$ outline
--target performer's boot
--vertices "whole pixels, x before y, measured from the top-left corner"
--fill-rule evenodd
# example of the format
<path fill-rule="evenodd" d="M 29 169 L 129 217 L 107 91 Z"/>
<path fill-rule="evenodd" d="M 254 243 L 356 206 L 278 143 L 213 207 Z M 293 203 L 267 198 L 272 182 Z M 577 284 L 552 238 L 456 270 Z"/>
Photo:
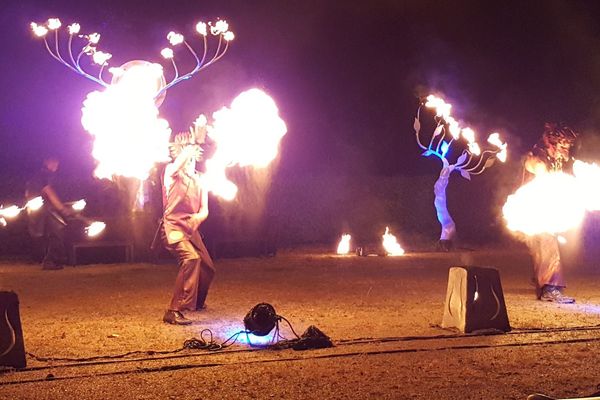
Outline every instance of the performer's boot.
<path fill-rule="evenodd" d="M 565 296 L 562 292 L 562 288 L 558 286 L 544 285 L 542 289 L 542 293 L 540 299 L 540 300 L 545 301 L 553 302 L 561 304 L 570 304 L 575 303 L 575 299 L 571 297 Z"/>
<path fill-rule="evenodd" d="M 174 310 L 167 310 L 164 315 L 163 320 L 166 323 L 177 325 L 188 325 L 192 323 L 192 321 L 191 320 L 186 318 L 180 311 Z"/>

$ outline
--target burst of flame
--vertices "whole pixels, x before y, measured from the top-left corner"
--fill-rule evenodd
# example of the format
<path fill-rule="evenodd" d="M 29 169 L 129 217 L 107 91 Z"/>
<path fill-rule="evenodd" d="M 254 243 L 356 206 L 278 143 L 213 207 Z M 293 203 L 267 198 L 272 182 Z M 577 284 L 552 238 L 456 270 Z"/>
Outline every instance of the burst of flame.
<path fill-rule="evenodd" d="M 98 221 L 94 221 L 84 229 L 88 237 L 95 237 L 97 236 L 104 231 L 106 225 L 104 222 Z"/>
<path fill-rule="evenodd" d="M 585 208 L 589 211 L 596 211 L 600 210 L 600 188 L 598 184 L 600 181 L 600 166 L 594 163 L 588 163 L 576 160 L 573 165 L 573 171 L 579 185 L 582 197 L 585 204 Z"/>
<path fill-rule="evenodd" d="M 531 235 L 546 233 L 554 234 L 564 232 L 577 226 L 581 223 L 585 211 L 579 199 L 574 199 L 572 194 L 576 191 L 577 186 L 574 177 L 563 173 L 550 173 L 537 176 L 534 180 L 519 188 L 513 195 L 509 196 L 503 208 L 503 214 L 509 229 Z"/>
<path fill-rule="evenodd" d="M 518 189 L 513 195 L 509 196 L 503 208 L 503 213 L 508 229 L 530 235 L 545 233 L 556 234 L 568 231 L 580 225 L 587 211 L 600 210 L 600 192 L 597 188 L 597 184 L 600 180 L 600 169 L 597 165 L 576 161 L 574 165 L 574 175 L 555 172 L 538 174 L 535 179 Z"/>
<path fill-rule="evenodd" d="M 208 136 L 216 143 L 216 150 L 213 156 L 206 163 L 206 172 L 203 176 L 206 187 L 215 194 L 229 200 L 236 196 L 237 187 L 226 178 L 226 168 L 236 165 L 242 166 L 265 167 L 277 156 L 279 143 L 287 131 L 284 121 L 279 117 L 277 107 L 272 98 L 259 89 L 251 89 L 237 96 L 233 101 L 230 108 L 225 107 L 213 114 L 214 123 L 208 127 Z"/>
<path fill-rule="evenodd" d="M 82 200 L 79 200 L 73 204 L 72 205 L 72 209 L 76 211 L 80 211 L 84 210 L 87 204 L 85 200 L 84 199 L 80 199 Z"/>
<path fill-rule="evenodd" d="M 171 131 L 166 120 L 158 118 L 159 113 L 154 98 L 157 88 L 157 83 L 162 75 L 162 67 L 157 64 L 140 64 L 127 69 L 110 69 L 120 79 L 103 91 L 95 91 L 89 94 L 84 102 L 82 118 L 82 125 L 94 138 L 92 155 L 99 162 L 95 171 L 97 177 L 111 179 L 114 174 L 145 180 L 156 162 L 168 161 L 168 145 Z"/>
<path fill-rule="evenodd" d="M 0 226 L 6 227 L 7 226 L 7 222 L 6 221 L 3 217 L 0 217 Z"/>
<path fill-rule="evenodd" d="M 27 208 L 31 211 L 36 211 L 40 209 L 43 206 L 44 202 L 42 197 L 41 196 L 37 196 L 26 203 L 25 208 Z"/>
<path fill-rule="evenodd" d="M 344 255 L 349 253 L 350 251 L 350 245 L 351 235 L 349 234 L 342 234 L 342 236 L 338 244 L 337 249 L 337 254 Z"/>
<path fill-rule="evenodd" d="M 397 241 L 395 236 L 389 232 L 389 227 L 386 227 L 385 233 L 383 235 L 383 246 L 388 256 L 400 256 L 404 255 L 405 251 L 404 250 Z"/>

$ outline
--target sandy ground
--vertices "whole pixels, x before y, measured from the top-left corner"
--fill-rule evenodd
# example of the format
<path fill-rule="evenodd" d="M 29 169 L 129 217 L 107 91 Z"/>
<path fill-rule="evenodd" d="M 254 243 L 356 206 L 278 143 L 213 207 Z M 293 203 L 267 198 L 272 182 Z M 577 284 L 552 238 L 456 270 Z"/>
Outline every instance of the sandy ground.
<path fill-rule="evenodd" d="M 196 321 L 189 327 L 170 326 L 161 322 L 176 272 L 175 264 L 111 264 L 70 267 L 60 271 L 41 271 L 38 265 L 9 261 L 0 262 L 0 289 L 18 292 L 26 350 L 37 357 L 74 358 L 114 355 L 135 351 L 164 351 L 180 349 L 185 339 L 199 337 L 202 330 L 209 327 L 220 342 L 242 328 L 242 318 L 255 303 L 270 302 L 300 333 L 313 323 L 333 339 L 335 348 L 305 351 L 254 349 L 242 342 L 219 352 L 192 350 L 163 354 L 142 352 L 125 357 L 87 361 L 41 361 L 29 355 L 27 370 L 0 372 L 0 399 L 267 399 L 525 399 L 530 393 L 541 392 L 558 397 L 574 397 L 593 393 L 600 382 L 600 295 L 597 270 L 570 268 L 567 272 L 570 295 L 577 297 L 576 305 L 557 305 L 536 301 L 530 284 L 530 259 L 522 249 L 507 249 L 442 253 L 415 253 L 402 257 L 347 257 L 286 251 L 275 257 L 217 260 L 218 274 L 208 298 L 208 309 L 188 315 Z M 462 335 L 440 328 L 450 265 L 492 266 L 499 268 L 512 332 L 499 335 Z M 292 337 L 289 329 L 282 325 L 283 336 Z"/>

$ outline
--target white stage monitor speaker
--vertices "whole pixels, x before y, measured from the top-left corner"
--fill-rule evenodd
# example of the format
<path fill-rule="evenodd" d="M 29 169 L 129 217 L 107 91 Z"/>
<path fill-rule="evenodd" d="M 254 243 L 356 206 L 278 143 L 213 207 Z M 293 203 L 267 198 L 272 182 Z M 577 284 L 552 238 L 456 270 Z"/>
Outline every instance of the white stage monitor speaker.
<path fill-rule="evenodd" d="M 449 276 L 442 323 L 443 328 L 455 328 L 465 333 L 484 330 L 495 330 L 506 332 L 511 330 L 509 322 L 498 270 L 493 268 L 470 266 L 463 266 L 459 267 L 450 267 Z"/>

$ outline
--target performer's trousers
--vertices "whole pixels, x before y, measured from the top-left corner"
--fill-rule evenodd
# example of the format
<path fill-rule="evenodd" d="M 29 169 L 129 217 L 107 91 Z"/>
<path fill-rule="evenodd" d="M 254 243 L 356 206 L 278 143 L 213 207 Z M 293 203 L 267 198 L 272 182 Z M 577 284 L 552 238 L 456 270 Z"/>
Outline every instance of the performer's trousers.
<path fill-rule="evenodd" d="M 560 253 L 559 244 L 555 236 L 548 234 L 539 234 L 527 238 L 527 244 L 533 259 L 534 277 L 537 288 L 540 289 L 545 285 L 550 285 L 560 287 L 566 287 L 562 270 L 562 265 L 560 257 Z"/>
<path fill-rule="evenodd" d="M 45 265 L 61 265 L 66 261 L 65 248 L 65 226 L 55 219 L 56 218 L 48 217 L 46 224 L 46 231 L 45 235 L 46 239 L 46 249 L 45 256 L 42 262 Z"/>
<path fill-rule="evenodd" d="M 185 240 L 172 244 L 167 244 L 167 249 L 177 258 L 179 266 L 179 270 L 176 280 L 172 299 L 169 308 L 172 310 L 182 311 L 187 310 L 198 310 L 203 308 L 208 291 L 214 277 L 215 271 L 214 265 L 211 258 L 198 233 L 197 233 L 189 240 Z"/>

